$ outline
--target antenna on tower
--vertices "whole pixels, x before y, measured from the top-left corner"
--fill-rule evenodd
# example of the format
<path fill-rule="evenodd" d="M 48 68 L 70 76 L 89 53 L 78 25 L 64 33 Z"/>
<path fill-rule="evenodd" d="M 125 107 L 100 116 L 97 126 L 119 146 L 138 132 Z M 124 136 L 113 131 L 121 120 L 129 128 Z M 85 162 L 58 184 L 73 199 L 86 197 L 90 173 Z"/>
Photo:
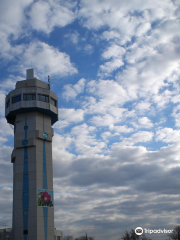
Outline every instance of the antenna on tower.
<path fill-rule="evenodd" d="M 50 90 L 50 82 L 51 78 L 48 74 L 48 84 Z"/>

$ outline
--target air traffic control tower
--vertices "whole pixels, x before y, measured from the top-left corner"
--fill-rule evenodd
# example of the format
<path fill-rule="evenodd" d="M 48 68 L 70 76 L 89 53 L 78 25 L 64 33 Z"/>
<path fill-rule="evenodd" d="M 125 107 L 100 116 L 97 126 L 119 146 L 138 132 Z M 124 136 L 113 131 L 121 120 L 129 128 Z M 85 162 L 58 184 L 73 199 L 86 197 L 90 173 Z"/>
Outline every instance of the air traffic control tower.
<path fill-rule="evenodd" d="M 13 164 L 13 199 L 12 240 L 62 240 L 62 232 L 55 229 L 54 226 L 54 207 L 53 184 L 52 148 L 53 128 L 51 127 L 58 119 L 58 100 L 56 95 L 50 89 L 50 85 L 41 81 L 34 77 L 34 69 L 28 69 L 26 80 L 16 82 L 15 90 L 11 91 L 6 97 L 5 115 L 8 123 L 14 125 L 14 149 L 12 153 L 11 160 Z"/>

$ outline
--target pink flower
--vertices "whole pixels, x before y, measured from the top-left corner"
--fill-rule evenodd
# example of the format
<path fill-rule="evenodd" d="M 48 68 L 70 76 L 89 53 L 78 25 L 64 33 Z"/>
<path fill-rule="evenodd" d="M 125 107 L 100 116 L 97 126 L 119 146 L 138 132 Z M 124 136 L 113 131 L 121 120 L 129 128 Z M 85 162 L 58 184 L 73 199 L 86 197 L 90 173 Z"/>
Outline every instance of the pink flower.
<path fill-rule="evenodd" d="M 51 202 L 51 196 L 48 192 L 44 191 L 46 192 L 41 192 L 41 200 L 45 202 L 47 204 L 50 200 Z"/>

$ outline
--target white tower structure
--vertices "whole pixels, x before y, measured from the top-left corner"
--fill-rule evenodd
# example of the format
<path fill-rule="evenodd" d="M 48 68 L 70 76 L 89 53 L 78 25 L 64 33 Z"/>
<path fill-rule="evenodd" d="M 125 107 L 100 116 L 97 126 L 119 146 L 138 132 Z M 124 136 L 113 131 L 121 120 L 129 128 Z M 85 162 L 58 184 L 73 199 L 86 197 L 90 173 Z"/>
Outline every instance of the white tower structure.
<path fill-rule="evenodd" d="M 13 240 L 59 240 L 62 236 L 62 232 L 54 229 L 54 207 L 53 184 L 52 146 L 53 130 L 52 126 L 58 119 L 58 98 L 50 89 L 50 85 L 41 81 L 34 77 L 34 69 L 27 69 L 27 80 L 19 81 L 16 84 L 15 90 L 11 91 L 6 97 L 5 115 L 8 123 L 14 125 L 14 149 L 12 153 L 11 160 L 13 164 L 13 215 L 12 219 L 13 225 Z"/>

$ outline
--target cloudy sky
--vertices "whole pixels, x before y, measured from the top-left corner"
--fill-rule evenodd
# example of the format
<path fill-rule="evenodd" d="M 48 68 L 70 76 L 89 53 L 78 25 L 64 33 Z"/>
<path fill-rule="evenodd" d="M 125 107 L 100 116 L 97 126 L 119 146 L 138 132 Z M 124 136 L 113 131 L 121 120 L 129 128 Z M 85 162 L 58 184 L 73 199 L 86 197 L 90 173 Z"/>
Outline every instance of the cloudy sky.
<path fill-rule="evenodd" d="M 163 228 L 171 228 L 180 222 L 180 120 L 180 0 L 46 0 L 0 0 L 0 63 L 1 68 L 0 91 L 0 228 L 5 223 L 11 228 L 12 206 L 12 165 L 9 158 L 13 148 L 13 131 L 6 122 L 4 114 L 5 95 L 14 88 L 16 81 L 25 79 L 26 68 L 34 67 L 36 77 L 47 82 L 47 75 L 51 75 L 52 81 L 51 89 L 59 96 L 59 121 L 54 125 L 55 135 L 53 139 L 54 182 L 55 202 L 55 226 L 67 234 L 78 236 L 86 232 L 98 240 L 117 240 L 124 231 L 139 226 L 152 229 Z M 153 239 L 164 239 L 165 235 L 157 236 Z"/>

